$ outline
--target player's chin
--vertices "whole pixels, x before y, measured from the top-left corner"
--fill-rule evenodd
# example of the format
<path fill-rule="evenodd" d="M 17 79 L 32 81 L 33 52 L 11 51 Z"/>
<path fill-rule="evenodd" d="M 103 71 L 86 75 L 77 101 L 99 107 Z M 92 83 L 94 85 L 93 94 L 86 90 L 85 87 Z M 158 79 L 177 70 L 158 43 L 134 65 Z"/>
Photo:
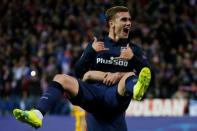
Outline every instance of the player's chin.
<path fill-rule="evenodd" d="M 123 39 L 124 39 L 128 38 L 129 34 L 129 31 L 128 33 L 126 32 L 122 32 L 121 37 Z"/>
<path fill-rule="evenodd" d="M 128 39 L 128 35 L 125 35 L 125 34 L 120 37 L 123 39 Z"/>

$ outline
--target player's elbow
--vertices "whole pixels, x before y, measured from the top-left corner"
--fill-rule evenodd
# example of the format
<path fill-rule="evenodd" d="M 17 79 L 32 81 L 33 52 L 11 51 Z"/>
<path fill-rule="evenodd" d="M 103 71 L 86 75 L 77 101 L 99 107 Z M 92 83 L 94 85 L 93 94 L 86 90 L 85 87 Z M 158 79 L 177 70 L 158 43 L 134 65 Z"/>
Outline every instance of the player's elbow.
<path fill-rule="evenodd" d="M 83 81 L 86 81 L 91 79 L 91 76 L 90 71 L 89 71 L 85 73 L 83 77 Z"/>

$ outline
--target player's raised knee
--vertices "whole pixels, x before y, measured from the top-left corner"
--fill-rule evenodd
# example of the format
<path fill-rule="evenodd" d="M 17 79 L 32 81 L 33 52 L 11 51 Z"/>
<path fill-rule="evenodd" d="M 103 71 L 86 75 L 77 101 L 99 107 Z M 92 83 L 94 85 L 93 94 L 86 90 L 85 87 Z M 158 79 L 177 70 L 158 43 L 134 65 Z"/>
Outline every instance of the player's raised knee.
<path fill-rule="evenodd" d="M 64 74 L 58 74 L 56 75 L 55 76 L 53 80 L 54 81 L 55 81 L 61 84 L 64 89 L 65 90 L 69 92 L 70 93 L 71 91 L 71 94 L 76 94 L 78 91 L 78 85 L 79 87 L 78 82 L 74 77 Z"/>
<path fill-rule="evenodd" d="M 54 78 L 53 77 L 53 81 L 55 81 L 61 84 L 62 85 L 66 85 L 64 84 L 69 83 L 70 79 L 71 78 L 67 75 L 63 74 L 56 74 Z"/>

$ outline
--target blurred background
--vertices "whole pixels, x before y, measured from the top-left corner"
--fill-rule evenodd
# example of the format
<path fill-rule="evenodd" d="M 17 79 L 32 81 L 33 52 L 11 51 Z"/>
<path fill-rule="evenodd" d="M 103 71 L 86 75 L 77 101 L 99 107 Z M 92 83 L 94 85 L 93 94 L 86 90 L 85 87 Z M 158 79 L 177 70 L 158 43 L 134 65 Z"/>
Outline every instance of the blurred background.
<path fill-rule="evenodd" d="M 122 5 L 126 6 L 130 9 L 133 20 L 133 26 L 131 34 L 131 41 L 142 47 L 154 68 L 156 75 L 154 84 L 148 91 L 143 102 L 132 102 L 127 111 L 128 121 L 128 125 L 136 125 L 129 123 L 130 119 L 139 119 L 134 117 L 140 117 L 139 122 L 144 120 L 144 116 L 159 116 L 171 116 L 175 117 L 180 116 L 197 116 L 197 0 L 100 0 L 8 0 L 2 0 L 0 3 L 0 120 L 17 124 L 10 115 L 13 108 L 31 109 L 35 106 L 42 92 L 46 90 L 49 80 L 50 82 L 55 74 L 60 73 L 74 75 L 74 65 L 76 61 L 81 55 L 88 42 L 93 40 L 93 36 L 100 37 L 106 33 L 107 29 L 105 23 L 105 10 L 116 5 Z M 73 107 L 64 96 L 49 113 L 47 117 L 53 116 L 66 117 L 73 119 L 72 115 Z M 0 130 L 10 131 L 1 121 Z M 138 130 L 139 128 L 128 127 L 130 131 L 131 128 Z M 62 128 L 69 130 L 66 126 Z M 18 123 L 17 127 L 22 125 Z M 193 129 L 197 130 L 197 126 Z M 21 127 L 21 131 L 25 129 Z M 32 128 L 27 130 L 33 130 Z"/>

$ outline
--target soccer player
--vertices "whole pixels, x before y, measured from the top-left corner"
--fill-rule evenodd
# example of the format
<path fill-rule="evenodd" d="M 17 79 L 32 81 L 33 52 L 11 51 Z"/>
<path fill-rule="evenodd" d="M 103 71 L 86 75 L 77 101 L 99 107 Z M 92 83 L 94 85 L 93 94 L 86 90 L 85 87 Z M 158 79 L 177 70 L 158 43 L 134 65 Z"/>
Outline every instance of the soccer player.
<path fill-rule="evenodd" d="M 17 109 L 12 110 L 15 118 L 36 128 L 42 127 L 42 121 L 43 117 L 47 112 L 60 98 L 65 91 L 72 104 L 82 107 L 87 113 L 86 118 L 88 131 L 127 131 L 127 128 L 125 118 L 125 111 L 130 103 L 131 99 L 137 100 L 141 100 L 145 93 L 151 81 L 151 71 L 147 60 L 143 53 L 142 49 L 136 45 L 130 43 L 129 37 L 132 21 L 128 8 L 121 6 L 116 6 L 107 10 L 106 13 L 107 22 L 109 29 L 108 37 L 107 35 L 101 40 L 94 39 L 87 47 L 79 60 L 76 64 L 76 75 L 83 80 L 81 80 L 64 74 L 57 74 L 49 85 L 48 90 L 44 92 L 35 109 L 29 111 Z"/>
<path fill-rule="evenodd" d="M 75 117 L 75 131 L 86 131 L 86 126 L 85 115 L 85 111 L 81 108 L 78 106 L 73 106 L 73 109 L 71 114 Z"/>

